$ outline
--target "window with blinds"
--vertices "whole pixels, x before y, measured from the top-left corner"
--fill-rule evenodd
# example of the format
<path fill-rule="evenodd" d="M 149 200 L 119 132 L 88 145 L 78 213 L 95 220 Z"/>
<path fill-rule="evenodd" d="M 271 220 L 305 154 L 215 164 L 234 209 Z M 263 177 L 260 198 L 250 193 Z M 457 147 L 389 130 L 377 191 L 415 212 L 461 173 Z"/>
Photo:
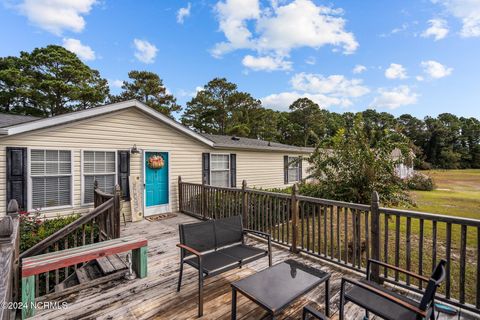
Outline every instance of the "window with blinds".
<path fill-rule="evenodd" d="M 230 154 L 210 154 L 210 172 L 211 176 L 210 183 L 213 186 L 230 187 Z"/>
<path fill-rule="evenodd" d="M 94 180 L 98 181 L 98 185 L 100 190 L 113 195 L 116 177 L 116 152 L 112 151 L 84 151 L 83 154 L 84 196 L 84 204 L 93 203 L 94 199 Z"/>
<path fill-rule="evenodd" d="M 300 174 L 299 172 L 300 168 L 299 166 L 298 157 L 289 157 L 288 160 L 288 182 L 294 182 L 299 181 Z"/>
<path fill-rule="evenodd" d="M 30 174 L 32 182 L 32 208 L 44 208 L 71 205 L 72 185 L 72 156 L 71 151 L 65 150 L 50 150 L 32 149 L 30 153 Z"/>

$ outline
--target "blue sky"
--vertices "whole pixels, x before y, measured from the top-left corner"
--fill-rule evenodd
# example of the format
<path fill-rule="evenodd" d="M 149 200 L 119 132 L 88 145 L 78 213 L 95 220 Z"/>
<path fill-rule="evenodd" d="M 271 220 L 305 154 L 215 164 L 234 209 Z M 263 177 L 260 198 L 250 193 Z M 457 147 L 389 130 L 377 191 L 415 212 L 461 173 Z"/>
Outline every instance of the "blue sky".
<path fill-rule="evenodd" d="M 99 70 L 109 81 L 113 92 L 119 92 L 118 86 L 130 70 L 149 70 L 159 74 L 167 87 L 183 106 L 196 91 L 214 77 L 225 77 L 264 102 L 265 106 L 284 111 L 295 98 L 307 96 L 329 110 L 338 112 L 363 110 L 370 107 L 398 115 L 408 113 L 421 117 L 447 112 L 480 118 L 480 0 L 342 1 L 298 0 L 143 1 L 47 0 L 3 0 L 0 10 L 0 56 L 18 55 L 19 51 L 52 44 L 62 45 L 75 52 L 91 67 Z"/>

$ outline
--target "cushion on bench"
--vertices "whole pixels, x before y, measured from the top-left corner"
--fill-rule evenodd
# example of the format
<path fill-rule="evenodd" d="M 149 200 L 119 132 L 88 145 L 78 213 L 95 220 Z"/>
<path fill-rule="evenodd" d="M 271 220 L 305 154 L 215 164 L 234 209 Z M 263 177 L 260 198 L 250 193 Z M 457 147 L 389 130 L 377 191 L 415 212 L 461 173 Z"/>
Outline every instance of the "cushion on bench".
<path fill-rule="evenodd" d="M 215 228 L 213 219 L 208 221 L 201 222 L 195 223 L 183 224 L 179 225 L 180 237 L 180 242 L 200 252 L 210 251 L 216 249 L 215 232 Z M 190 255 L 189 251 L 185 251 L 186 256 Z"/>
<path fill-rule="evenodd" d="M 231 216 L 233 217 L 224 218 L 215 220 L 215 225 L 216 247 L 218 248 L 237 243 L 241 242 L 243 237 L 242 216 Z"/>
<path fill-rule="evenodd" d="M 202 256 L 202 267 L 204 273 L 208 275 L 214 273 L 218 271 L 222 271 L 228 269 L 232 269 L 240 266 L 239 260 L 233 257 L 224 254 L 218 251 L 213 251 Z M 184 260 L 184 262 L 199 270 L 198 261 L 198 257 L 190 257 Z"/>
<path fill-rule="evenodd" d="M 230 247 L 227 247 L 218 251 L 219 252 L 232 257 L 241 262 L 241 264 L 247 263 L 268 255 L 268 251 L 251 246 L 246 245 L 242 244 L 238 244 Z"/>

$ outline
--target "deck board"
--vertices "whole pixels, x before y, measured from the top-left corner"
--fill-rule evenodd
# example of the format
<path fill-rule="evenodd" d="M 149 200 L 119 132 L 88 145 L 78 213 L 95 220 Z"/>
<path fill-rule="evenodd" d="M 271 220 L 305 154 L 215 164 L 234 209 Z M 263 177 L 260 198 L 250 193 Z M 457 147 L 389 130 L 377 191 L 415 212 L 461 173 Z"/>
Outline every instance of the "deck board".
<path fill-rule="evenodd" d="M 178 243 L 178 224 L 197 220 L 179 213 L 176 217 L 160 221 L 142 221 L 129 224 L 121 230 L 121 236 L 139 235 L 148 239 L 148 275 L 145 279 L 119 280 L 80 291 L 57 300 L 69 303 L 66 309 L 37 310 L 36 319 L 160 319 L 197 319 L 197 273 L 195 269 L 185 266 L 181 292 L 176 292 L 179 262 L 179 252 L 175 245 Z M 230 283 L 268 267 L 268 259 L 264 258 L 249 264 L 239 269 L 232 270 L 221 275 L 206 279 L 204 290 L 205 303 L 203 319 L 230 319 L 231 295 Z M 292 254 L 283 247 L 273 246 L 273 264 L 293 258 L 331 273 L 330 286 L 330 309 L 334 319 L 338 319 L 338 308 L 341 276 L 348 275 L 354 279 L 360 276 L 345 269 L 311 258 Z M 300 319 L 303 306 L 312 305 L 320 310 L 324 311 L 324 285 L 321 285 L 297 301 L 280 315 L 279 319 Z M 261 308 L 240 294 L 238 294 L 237 311 L 238 319 L 247 320 L 259 319 L 266 314 Z M 345 306 L 346 319 L 362 319 L 365 311 L 350 303 Z M 378 319 L 372 315 L 369 319 Z M 265 246 L 262 242 L 258 246 Z"/>

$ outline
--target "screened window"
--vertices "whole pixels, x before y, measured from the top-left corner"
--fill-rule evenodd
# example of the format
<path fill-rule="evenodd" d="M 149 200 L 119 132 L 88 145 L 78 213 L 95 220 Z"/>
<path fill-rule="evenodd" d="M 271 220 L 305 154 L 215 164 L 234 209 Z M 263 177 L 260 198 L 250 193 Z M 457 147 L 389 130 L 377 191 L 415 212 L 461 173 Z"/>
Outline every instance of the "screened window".
<path fill-rule="evenodd" d="M 289 157 L 288 160 L 288 182 L 292 182 L 299 181 L 300 175 L 300 171 L 299 173 L 300 168 L 299 163 L 299 158 L 295 157 Z"/>
<path fill-rule="evenodd" d="M 83 154 L 84 196 L 84 203 L 93 203 L 94 199 L 94 181 L 96 180 L 100 189 L 101 190 L 107 193 L 113 194 L 116 177 L 116 153 L 113 151 L 84 151 Z"/>
<path fill-rule="evenodd" d="M 44 208 L 71 205 L 72 185 L 72 160 L 71 151 L 61 150 L 47 150 L 33 149 L 30 154 L 30 174 L 32 181 L 32 208 Z"/>
<path fill-rule="evenodd" d="M 210 154 L 211 170 L 211 177 L 210 181 L 211 185 L 215 186 L 228 187 L 230 186 L 230 155 L 226 154 Z"/>

